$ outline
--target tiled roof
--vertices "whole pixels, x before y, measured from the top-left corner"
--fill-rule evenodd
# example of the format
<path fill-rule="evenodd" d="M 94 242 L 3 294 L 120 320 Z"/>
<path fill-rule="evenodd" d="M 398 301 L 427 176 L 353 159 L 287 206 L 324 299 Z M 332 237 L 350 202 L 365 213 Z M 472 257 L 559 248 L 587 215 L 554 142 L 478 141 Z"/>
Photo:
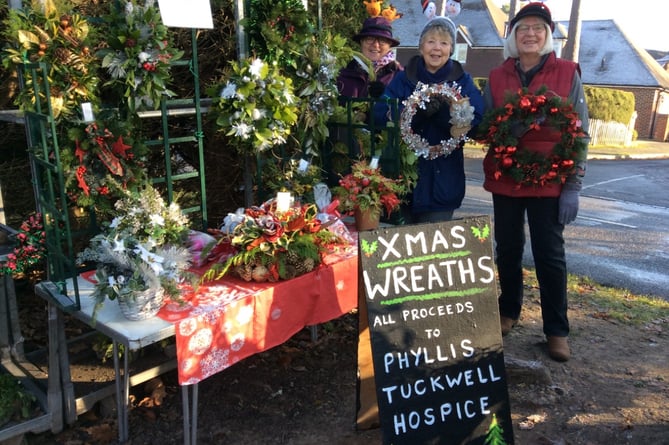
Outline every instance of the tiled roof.
<path fill-rule="evenodd" d="M 462 34 L 473 47 L 503 47 L 503 39 L 499 36 L 503 35 L 506 16 L 491 0 L 461 0 L 461 13 L 452 19 Z M 402 47 L 417 47 L 420 33 L 427 20 L 423 14 L 421 0 L 392 0 L 397 10 L 403 13 L 403 17 L 393 22 L 393 35 L 400 40 Z M 434 2 L 440 4 L 439 0 Z"/>
<path fill-rule="evenodd" d="M 583 82 L 590 85 L 648 87 L 669 88 L 669 74 L 643 49 L 637 46 L 627 37 L 614 20 L 587 20 L 581 22 L 581 38 L 579 52 L 579 63 L 581 67 Z M 568 29 L 568 22 L 559 22 L 564 26 Z"/>

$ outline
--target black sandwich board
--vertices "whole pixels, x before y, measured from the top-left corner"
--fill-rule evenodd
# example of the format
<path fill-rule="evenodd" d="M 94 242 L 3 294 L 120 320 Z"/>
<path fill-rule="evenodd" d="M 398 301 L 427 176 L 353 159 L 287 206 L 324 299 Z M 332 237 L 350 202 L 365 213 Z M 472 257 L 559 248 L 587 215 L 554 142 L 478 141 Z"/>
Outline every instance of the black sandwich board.
<path fill-rule="evenodd" d="M 490 219 L 487 215 L 439 223 L 389 227 L 359 233 L 359 255 L 370 329 L 377 399 L 384 445 L 459 444 L 501 445 L 514 443 L 501 337 Z"/>

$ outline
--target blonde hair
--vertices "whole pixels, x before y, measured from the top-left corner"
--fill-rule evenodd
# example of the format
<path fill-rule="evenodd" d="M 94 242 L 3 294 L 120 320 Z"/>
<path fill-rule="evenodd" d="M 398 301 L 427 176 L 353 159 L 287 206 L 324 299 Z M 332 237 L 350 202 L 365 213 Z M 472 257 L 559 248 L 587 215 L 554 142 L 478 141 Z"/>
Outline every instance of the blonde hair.
<path fill-rule="evenodd" d="M 503 55 L 504 59 L 511 58 L 518 58 L 519 54 L 516 42 L 516 31 L 521 22 L 515 24 L 505 40 Z M 552 32 L 549 25 L 547 23 L 543 23 L 546 30 L 546 37 L 544 46 L 540 49 L 539 54 L 542 55 L 548 54 L 554 50 L 553 45 L 553 39 Z"/>

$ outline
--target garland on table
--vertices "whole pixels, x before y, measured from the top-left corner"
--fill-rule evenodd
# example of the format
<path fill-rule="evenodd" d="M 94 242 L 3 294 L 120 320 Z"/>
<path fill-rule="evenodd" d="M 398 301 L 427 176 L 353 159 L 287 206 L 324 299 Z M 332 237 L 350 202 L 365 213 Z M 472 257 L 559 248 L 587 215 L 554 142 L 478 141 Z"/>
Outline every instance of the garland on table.
<path fill-rule="evenodd" d="M 474 118 L 474 107 L 469 104 L 469 98 L 462 96 L 460 87 L 456 82 L 452 85 L 444 84 L 425 84 L 419 81 L 416 88 L 410 97 L 403 102 L 404 107 L 400 119 L 400 129 L 403 140 L 411 150 L 415 152 L 417 156 L 429 159 L 434 159 L 440 156 L 448 156 L 463 143 L 467 140 L 466 134 L 471 128 L 471 123 Z M 450 105 L 451 138 L 441 141 L 439 145 L 431 146 L 428 141 L 414 131 L 411 126 L 414 117 L 418 109 L 426 110 L 426 105 L 431 99 L 436 97 L 445 98 Z"/>
<path fill-rule="evenodd" d="M 489 111 L 485 114 L 480 128 L 485 132 L 478 141 L 488 145 L 493 154 L 496 163 L 495 180 L 505 176 L 509 176 L 520 186 L 542 186 L 549 183 L 564 183 L 565 179 L 574 173 L 575 163 L 587 149 L 582 123 L 572 104 L 557 96 L 547 97 L 545 85 L 535 93 L 530 93 L 526 87 L 508 97 L 504 106 Z M 550 155 L 535 152 L 529 147 L 518 147 L 520 132 L 538 130 L 542 127 L 552 127 L 560 133 L 560 139 L 555 145 Z"/>
<path fill-rule="evenodd" d="M 318 210 L 316 204 L 306 204 L 295 206 L 284 212 L 277 210 L 276 200 L 269 200 L 260 206 L 248 208 L 236 214 L 229 214 L 220 239 L 207 256 L 211 258 L 215 252 L 224 252 L 225 262 L 215 262 L 203 275 L 202 281 L 218 280 L 228 273 L 235 275 L 246 281 L 264 282 L 290 279 L 310 271 L 320 264 L 323 256 L 343 242 L 341 238 L 323 226 L 318 218 Z M 232 250 L 232 255 L 226 254 Z"/>

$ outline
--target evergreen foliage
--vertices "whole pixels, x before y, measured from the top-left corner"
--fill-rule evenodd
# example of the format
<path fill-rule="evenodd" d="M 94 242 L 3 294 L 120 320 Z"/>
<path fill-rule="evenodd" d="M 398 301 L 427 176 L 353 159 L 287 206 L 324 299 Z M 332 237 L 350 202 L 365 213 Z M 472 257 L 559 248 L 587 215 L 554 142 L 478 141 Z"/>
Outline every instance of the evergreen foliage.
<path fill-rule="evenodd" d="M 604 88 L 584 86 L 584 89 L 590 118 L 605 121 L 613 121 L 622 123 L 628 125 L 635 110 L 635 98 L 633 93 L 611 88 Z"/>

